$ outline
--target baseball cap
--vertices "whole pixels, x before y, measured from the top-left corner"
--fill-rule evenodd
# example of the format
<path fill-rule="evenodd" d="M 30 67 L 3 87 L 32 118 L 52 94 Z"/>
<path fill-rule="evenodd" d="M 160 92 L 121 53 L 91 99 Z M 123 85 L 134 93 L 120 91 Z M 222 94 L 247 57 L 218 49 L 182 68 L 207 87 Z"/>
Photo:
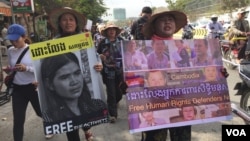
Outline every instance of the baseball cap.
<path fill-rule="evenodd" d="M 152 9 L 150 7 L 146 6 L 147 7 L 143 7 L 142 12 L 143 13 L 152 14 Z"/>
<path fill-rule="evenodd" d="M 14 24 L 10 25 L 7 31 L 7 34 L 6 39 L 11 40 L 17 40 L 23 35 L 25 35 L 25 31 L 24 27 L 18 24 Z"/>

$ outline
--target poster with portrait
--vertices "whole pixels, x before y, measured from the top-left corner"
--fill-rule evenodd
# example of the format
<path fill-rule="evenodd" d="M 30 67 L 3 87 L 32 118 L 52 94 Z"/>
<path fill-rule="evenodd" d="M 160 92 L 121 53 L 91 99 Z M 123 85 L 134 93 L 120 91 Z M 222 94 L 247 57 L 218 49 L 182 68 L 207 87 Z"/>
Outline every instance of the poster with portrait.
<path fill-rule="evenodd" d="M 91 37 L 91 33 L 88 32 L 67 37 L 50 40 L 33 44 L 30 45 L 31 57 L 32 57 L 35 70 L 35 75 L 38 82 L 38 90 L 39 98 L 44 124 L 44 128 L 45 134 L 59 134 L 65 132 L 67 132 L 84 127 L 89 127 L 108 122 L 108 111 L 103 87 L 101 74 L 95 71 L 93 66 L 100 61 L 96 53 L 93 42 Z"/>
<path fill-rule="evenodd" d="M 129 129 L 131 133 L 146 131 L 164 128 L 206 123 L 224 120 L 229 120 L 232 118 L 231 111 L 228 87 L 226 79 L 221 72 L 223 66 L 218 40 L 208 39 L 196 39 L 192 40 L 138 40 L 124 41 L 122 44 L 123 64 L 124 78 L 128 86 L 126 97 L 128 112 Z"/>

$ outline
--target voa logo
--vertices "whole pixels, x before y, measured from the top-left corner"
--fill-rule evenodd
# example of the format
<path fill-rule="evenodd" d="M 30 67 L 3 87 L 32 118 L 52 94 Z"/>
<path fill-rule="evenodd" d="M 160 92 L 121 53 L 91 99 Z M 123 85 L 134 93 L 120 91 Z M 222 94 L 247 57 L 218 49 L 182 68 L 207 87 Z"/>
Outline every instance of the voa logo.
<path fill-rule="evenodd" d="M 228 136 L 247 136 L 245 130 L 243 129 L 226 129 L 226 132 Z"/>

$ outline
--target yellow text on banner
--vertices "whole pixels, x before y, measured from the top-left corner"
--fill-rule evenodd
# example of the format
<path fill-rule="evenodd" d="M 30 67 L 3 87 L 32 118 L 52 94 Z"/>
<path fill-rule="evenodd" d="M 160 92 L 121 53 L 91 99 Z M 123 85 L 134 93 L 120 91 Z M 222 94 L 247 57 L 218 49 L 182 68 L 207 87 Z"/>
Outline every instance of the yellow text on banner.
<path fill-rule="evenodd" d="M 56 39 L 46 41 L 32 44 L 30 46 L 31 56 L 32 60 L 36 60 L 40 59 L 57 55 L 62 54 L 69 52 L 72 52 L 80 50 L 89 48 L 94 47 L 92 38 L 90 32 L 85 32 L 87 33 L 83 33 L 70 36 Z"/>

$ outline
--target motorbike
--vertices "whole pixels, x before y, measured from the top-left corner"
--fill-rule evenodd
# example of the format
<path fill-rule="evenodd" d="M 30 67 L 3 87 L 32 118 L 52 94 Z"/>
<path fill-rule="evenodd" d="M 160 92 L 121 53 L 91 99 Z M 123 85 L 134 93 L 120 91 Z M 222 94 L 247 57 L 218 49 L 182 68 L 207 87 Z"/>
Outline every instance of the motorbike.
<path fill-rule="evenodd" d="M 238 52 L 238 50 L 236 41 L 239 40 L 245 40 L 249 38 L 250 33 L 248 33 L 248 37 L 234 37 L 230 40 L 228 40 L 220 39 L 219 42 L 220 47 L 222 55 L 222 60 L 224 61 L 225 65 L 227 68 L 232 70 L 236 68 L 237 68 L 238 64 L 239 65 L 236 60 L 237 60 L 239 50 Z M 247 42 L 245 46 L 247 46 L 248 43 Z"/>
<path fill-rule="evenodd" d="M 224 37 L 225 31 L 220 30 L 218 31 L 210 31 L 212 32 L 208 33 L 207 38 L 211 38 L 209 39 L 213 38 L 221 40 L 222 40 L 226 39 Z"/>
<path fill-rule="evenodd" d="M 242 81 L 235 84 L 234 90 L 237 90 L 237 92 L 235 95 L 241 96 L 240 101 L 240 107 L 233 103 L 231 104 L 232 112 L 236 114 L 238 116 L 242 118 L 247 125 L 250 125 L 250 60 L 244 60 L 240 63 L 239 68 L 239 75 Z"/>
<path fill-rule="evenodd" d="M 182 39 L 193 39 L 195 33 L 194 32 L 194 28 L 190 25 L 185 25 L 187 26 L 183 28 L 182 37 Z"/>

